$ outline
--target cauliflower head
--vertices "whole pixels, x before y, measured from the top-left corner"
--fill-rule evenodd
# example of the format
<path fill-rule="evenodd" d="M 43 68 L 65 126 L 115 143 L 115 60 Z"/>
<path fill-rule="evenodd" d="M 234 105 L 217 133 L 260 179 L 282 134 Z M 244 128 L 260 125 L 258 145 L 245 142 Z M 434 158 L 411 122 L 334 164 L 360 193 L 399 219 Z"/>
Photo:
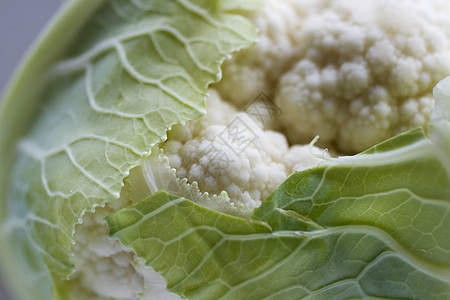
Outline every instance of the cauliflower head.
<path fill-rule="evenodd" d="M 77 271 L 73 278 L 88 296 L 100 298 L 132 299 L 139 294 L 145 299 L 180 299 L 177 295 L 167 292 L 164 279 L 141 261 L 137 261 L 132 252 L 117 241 L 106 238 L 108 230 L 103 217 L 161 189 L 183 196 L 211 209 L 246 218 L 292 173 L 315 166 L 329 157 L 327 152 L 309 144 L 316 135 L 320 135 L 320 144 L 340 152 L 351 153 L 360 151 L 399 132 L 427 122 L 433 107 L 432 87 L 445 74 L 450 72 L 450 22 L 444 12 L 450 9 L 446 1 L 415 2 L 411 1 L 366 1 L 362 4 L 349 1 L 268 0 L 265 7 L 256 13 L 249 13 L 249 17 L 259 29 L 259 40 L 256 45 L 233 55 L 223 66 L 223 79 L 209 90 L 206 116 L 182 125 L 175 125 L 168 133 L 167 140 L 155 147 L 142 166 L 133 170 L 123 188 L 121 198 L 86 215 L 77 229 L 74 259 Z M 280 116 L 263 124 L 245 110 L 262 90 L 267 92 L 281 111 Z"/>
<path fill-rule="evenodd" d="M 270 0 L 262 10 L 249 15 L 260 32 L 258 44 L 233 55 L 223 66 L 223 79 L 208 91 L 206 116 L 182 125 L 175 125 L 168 133 L 167 140 L 155 147 L 142 166 L 132 171 L 119 199 L 86 215 L 76 231 L 76 245 L 74 249 L 74 260 L 77 271 L 72 277 L 89 297 L 100 298 L 133 299 L 139 294 L 146 298 L 180 299 L 177 295 L 167 292 L 164 279 L 141 261 L 137 261 L 132 252 L 117 241 L 106 238 L 108 230 L 103 217 L 161 189 L 181 195 L 211 209 L 246 218 L 292 173 L 315 166 L 330 156 L 325 151 L 309 144 L 316 135 L 320 135 L 320 144 L 340 152 L 351 153 L 360 151 L 399 132 L 427 122 L 433 107 L 432 87 L 445 74 L 450 73 L 450 22 L 444 12 L 450 10 L 450 4 L 444 1 L 417 2 L 411 1 L 367 1 L 360 3 L 345 1 Z M 267 91 L 281 111 L 280 116 L 263 124 L 245 110 L 260 91 Z"/>
<path fill-rule="evenodd" d="M 143 201 L 162 190 L 223 214 L 219 218 L 232 218 L 241 222 L 263 227 L 253 214 L 291 175 L 306 169 L 311 173 L 325 162 L 347 161 L 332 158 L 328 153 L 351 154 L 359 152 L 398 133 L 428 122 L 434 106 L 432 89 L 441 78 L 450 73 L 450 1 L 388 0 L 266 0 L 263 9 L 241 12 L 237 1 L 227 1 L 228 10 L 245 14 L 259 30 L 259 40 L 255 45 L 234 54 L 214 73 L 214 64 L 221 60 L 209 52 L 221 52 L 241 31 L 223 32 L 215 28 L 227 29 L 231 21 L 216 20 L 189 1 L 157 2 L 150 8 L 138 1 L 131 1 L 125 9 L 138 10 L 134 16 L 138 21 L 145 12 L 155 25 L 156 30 L 135 39 L 121 34 L 129 28 L 123 24 L 112 30 L 124 39 L 123 44 L 109 37 L 84 54 L 57 65 L 52 74 L 69 70 L 69 78 L 83 75 L 65 101 L 46 111 L 47 116 L 61 109 L 58 121 L 83 137 L 43 152 L 30 141 L 21 144 L 27 155 L 39 162 L 29 168 L 39 174 L 31 184 L 42 184 L 40 191 L 54 201 L 50 217 L 60 221 L 56 212 L 62 207 L 72 213 L 63 233 L 56 233 L 48 239 L 63 239 L 74 247 L 65 263 L 73 263 L 75 271 L 60 285 L 68 299 L 181 299 L 178 295 L 168 292 L 165 278 L 147 265 L 146 261 L 119 241 L 108 238 L 109 230 L 105 218 Z M 164 20 L 175 8 L 185 11 L 177 21 L 181 23 L 195 15 L 197 24 L 215 25 L 202 32 L 215 38 L 185 38 L 172 28 L 171 18 Z M 283 207 L 277 212 L 294 224 L 301 223 L 314 231 L 326 228 L 310 219 Z M 69 183 L 60 183 L 57 171 L 47 180 L 46 159 L 54 157 L 52 168 L 69 160 Z M 257 97 L 263 91 L 269 96 L 268 115 L 255 115 Z M 99 195 L 90 196 L 77 186 L 78 182 L 100 189 Z M 43 216 L 30 221 L 61 229 L 44 218 L 48 212 L 38 207 Z M 77 117 L 90 126 L 87 132 L 78 133 Z M 67 138 L 66 132 L 53 136 L 44 132 L 50 141 Z M 17 184 L 17 196 L 27 195 L 23 184 Z M 216 43 L 216 29 L 223 34 L 224 44 Z M 330 190 L 340 192 L 340 181 L 333 181 Z M 94 141 L 97 148 L 89 152 L 82 147 Z M 195 120 L 204 111 L 203 96 L 207 89 L 206 114 Z M 358 179 L 349 183 L 358 187 L 366 184 Z M 111 4 L 115 18 L 122 9 Z M 11 213 L 10 229 L 18 224 Z M 211 80 L 221 76 L 219 83 L 207 86 Z M 149 52 L 155 55 L 141 60 L 140 55 Z M 69 100 L 78 98 L 86 100 L 79 105 Z M 25 198 L 23 206 L 38 203 Z M 51 191 L 69 187 L 67 193 Z M 23 212 L 12 204 L 12 213 Z M 53 124 L 43 120 L 41 124 L 54 128 Z M 185 55 L 179 64 L 175 57 Z M 111 79 L 102 74 L 118 75 Z M 303 235 L 296 231 L 290 237 Z M 158 43 L 167 44 L 163 50 Z M 312 181 L 322 183 L 316 176 Z M 107 108 L 113 102 L 114 109 Z"/>
<path fill-rule="evenodd" d="M 403 1 L 375 0 L 359 2 L 346 0 L 331 1 L 325 0 L 316 1 L 291 0 L 287 1 L 267 1 L 267 5 L 261 13 L 253 16 L 253 20 L 260 30 L 260 40 L 258 45 L 241 52 L 225 63 L 223 71 L 225 78 L 216 86 L 222 96 L 233 101 L 239 106 L 244 106 L 261 90 L 266 90 L 283 112 L 279 122 L 291 143 L 306 143 L 316 136 L 320 136 L 319 145 L 329 147 L 343 153 L 356 153 L 407 129 L 424 124 L 428 121 L 434 104 L 432 89 L 439 80 L 450 72 L 450 21 L 447 13 L 450 8 L 449 1 Z"/>

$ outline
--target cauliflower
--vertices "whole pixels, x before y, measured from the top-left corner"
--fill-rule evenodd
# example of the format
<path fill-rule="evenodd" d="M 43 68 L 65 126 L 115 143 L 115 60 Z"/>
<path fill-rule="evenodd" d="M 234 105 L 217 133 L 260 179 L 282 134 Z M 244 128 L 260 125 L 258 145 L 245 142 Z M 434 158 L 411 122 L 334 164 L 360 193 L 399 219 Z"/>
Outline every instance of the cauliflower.
<path fill-rule="evenodd" d="M 321 136 L 318 144 L 337 150 L 342 153 L 356 153 L 405 130 L 424 124 L 428 121 L 433 107 L 432 89 L 439 80 L 450 72 L 450 20 L 448 16 L 450 5 L 449 1 L 403 1 L 375 0 L 359 2 L 345 0 L 333 1 L 312 1 L 291 0 L 287 1 L 267 1 L 266 9 L 252 18 L 261 32 L 259 44 L 242 52 L 224 64 L 224 79 L 216 86 L 222 96 L 234 101 L 238 106 L 243 106 L 261 90 L 266 90 L 284 113 L 278 120 L 291 143 L 307 143 L 317 135 Z"/>
<path fill-rule="evenodd" d="M 140 187 L 130 187 L 127 182 L 121 198 L 85 217 L 77 229 L 74 260 L 77 271 L 72 278 L 88 293 L 100 298 L 132 299 L 138 294 L 167 299 L 179 297 L 166 291 L 164 279 L 141 261 L 137 261 L 132 252 L 118 242 L 105 238 L 108 228 L 102 218 L 144 197 L 130 196 L 131 190 L 139 190 L 144 194 L 152 194 L 162 189 L 185 197 L 216 211 L 247 218 L 291 174 L 317 165 L 330 157 L 325 151 L 308 144 L 319 134 L 321 144 L 343 152 L 354 152 L 362 150 L 397 133 L 428 121 L 433 105 L 432 86 L 446 73 L 450 73 L 450 24 L 442 13 L 431 15 L 434 10 L 443 11 L 441 2 L 432 2 L 419 6 L 411 2 L 367 1 L 362 6 L 350 1 L 288 1 L 268 1 L 265 8 L 250 16 L 260 32 L 260 38 L 257 45 L 235 54 L 223 67 L 223 79 L 208 91 L 206 116 L 182 125 L 175 125 L 168 133 L 167 140 L 155 147 L 141 167 L 132 171 L 133 183 L 140 182 Z M 274 96 L 275 104 L 282 110 L 279 119 L 266 118 L 265 123 L 244 111 L 259 92 L 264 90 Z M 400 13 L 406 7 L 411 13 L 406 15 Z M 272 131 L 281 127 L 282 132 Z"/>
<path fill-rule="evenodd" d="M 448 269 L 438 267 L 450 252 L 443 242 L 448 222 L 448 191 L 440 188 L 448 183 L 448 145 L 434 141 L 439 134 L 448 142 L 447 104 L 435 110 L 432 89 L 441 78 L 450 73 L 450 1 L 330 0 L 267 0 L 263 9 L 245 11 L 245 3 L 254 8 L 253 1 L 135 1 L 117 0 L 104 5 L 81 36 L 81 41 L 69 53 L 70 58 L 53 66 L 44 79 L 48 80 L 42 114 L 21 142 L 8 178 L 4 222 L 0 214 L 0 239 L 7 247 L 1 252 L 15 258 L 6 268 L 52 282 L 37 292 L 37 298 L 59 297 L 63 299 L 179 299 L 183 297 L 266 298 L 286 295 L 327 297 L 336 292 L 337 298 L 390 297 L 365 291 L 364 280 L 382 285 L 401 282 L 398 295 L 417 298 L 404 293 L 403 279 L 427 282 L 447 293 L 441 279 L 448 279 Z M 433 133 L 427 126 L 410 131 L 395 141 L 359 155 L 335 158 L 331 156 L 358 153 L 392 136 L 433 120 L 433 109 L 441 122 Z M 445 99 L 450 83 L 445 82 L 437 94 Z M 255 36 L 253 22 L 260 35 L 256 44 L 248 48 Z M 92 4 L 86 0 L 73 9 L 77 11 Z M 39 284 L 34 283 L 22 295 L 30 295 Z M 11 92 L 10 101 L 21 98 Z M 385 259 L 397 259 L 386 267 Z M 442 219 L 429 217 L 442 212 Z"/>

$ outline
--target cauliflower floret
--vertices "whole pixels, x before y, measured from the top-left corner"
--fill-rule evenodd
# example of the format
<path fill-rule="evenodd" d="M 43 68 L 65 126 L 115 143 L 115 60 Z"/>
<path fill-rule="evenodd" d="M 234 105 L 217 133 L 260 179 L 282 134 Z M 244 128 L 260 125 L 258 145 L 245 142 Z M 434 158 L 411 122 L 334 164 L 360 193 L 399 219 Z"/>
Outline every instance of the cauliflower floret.
<path fill-rule="evenodd" d="M 217 86 L 223 96 L 231 86 L 239 86 L 236 81 L 245 82 L 243 77 L 253 72 L 263 79 L 258 85 L 251 80 L 245 93 L 235 99 L 243 106 L 262 90 L 266 90 L 283 112 L 279 120 L 291 143 L 308 143 L 315 135 L 320 135 L 319 144 L 346 153 L 358 152 L 407 129 L 423 124 L 428 121 L 433 105 L 432 89 L 439 80 L 450 72 L 450 20 L 446 13 L 450 8 L 450 2 L 444 0 L 422 1 L 401 1 L 375 0 L 359 2 L 346 0 L 330 1 L 288 0 L 281 5 L 278 1 L 267 1 L 268 5 L 265 11 L 254 18 L 255 24 L 261 28 L 261 42 L 226 62 L 224 69 L 224 82 Z M 270 31 L 278 24 L 284 24 L 275 38 Z M 277 48 L 289 44 L 289 48 L 282 50 Z"/>
<path fill-rule="evenodd" d="M 259 206 L 271 193 L 277 187 L 285 180 L 292 170 L 287 168 L 284 159 L 288 151 L 288 145 L 284 136 L 276 132 L 263 130 L 258 122 L 245 113 L 237 111 L 227 103 L 223 102 L 215 91 L 211 90 L 207 101 L 208 105 L 206 116 L 198 120 L 190 122 L 185 126 L 176 126 L 169 132 L 168 139 L 161 147 L 168 158 L 170 166 L 175 169 L 177 178 L 186 178 L 191 183 L 196 182 L 201 191 L 218 195 L 225 190 L 233 204 L 250 211 Z"/>
<path fill-rule="evenodd" d="M 149 192 L 145 185 L 145 181 L 139 168 L 131 171 L 119 199 L 108 203 L 105 207 L 97 207 L 95 211 L 86 213 L 81 224 L 77 225 L 75 235 L 76 244 L 73 249 L 73 260 L 76 271 L 71 277 L 68 287 L 76 289 L 72 300 L 77 300 L 84 297 L 91 299 L 111 299 L 124 300 L 147 299 L 161 299 L 174 300 L 181 299 L 179 296 L 168 291 L 165 279 L 151 268 L 146 266 L 144 261 L 137 260 L 134 252 L 124 246 L 117 240 L 108 239 L 108 228 L 104 218 L 108 215 L 132 204 L 149 195 Z"/>
<path fill-rule="evenodd" d="M 294 46 L 294 42 L 293 35 L 299 22 L 298 18 L 302 10 L 297 11 L 290 1 L 267 1 L 265 7 L 259 11 L 249 16 L 258 29 L 258 43 L 254 46 L 233 55 L 231 60 L 226 61 L 222 66 L 223 78 L 214 86 L 225 100 L 230 101 L 238 107 L 242 108 L 258 94 L 262 91 L 270 91 L 280 76 L 285 72 L 289 65 L 289 59 L 292 55 L 292 50 Z M 287 58 L 282 60 L 279 58 Z"/>
<path fill-rule="evenodd" d="M 108 229 L 103 219 L 114 210 L 108 207 L 104 208 L 99 208 L 93 213 L 87 213 L 83 219 L 83 226 L 77 226 L 76 237 L 76 244 L 73 250 L 74 254 L 73 261 L 77 270 L 72 280 L 80 280 L 79 286 L 100 298 L 132 299 L 143 290 L 143 278 L 137 274 L 131 263 L 134 259 L 134 255 L 132 251 L 124 247 L 120 242 L 108 239 Z M 127 205 L 120 205 L 124 207 Z"/>

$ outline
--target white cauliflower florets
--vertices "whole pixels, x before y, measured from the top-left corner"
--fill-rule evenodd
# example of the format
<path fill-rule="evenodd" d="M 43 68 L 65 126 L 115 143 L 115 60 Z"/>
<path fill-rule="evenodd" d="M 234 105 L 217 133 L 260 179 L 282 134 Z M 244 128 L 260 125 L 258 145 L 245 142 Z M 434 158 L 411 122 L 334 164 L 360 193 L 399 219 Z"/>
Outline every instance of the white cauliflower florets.
<path fill-rule="evenodd" d="M 254 17 L 254 22 L 261 30 L 260 43 L 239 53 L 224 65 L 224 80 L 216 86 L 222 95 L 227 95 L 231 89 L 237 104 L 243 106 L 262 90 L 268 91 L 283 112 L 279 120 L 291 143 L 308 143 L 315 135 L 320 135 L 319 144 L 348 153 L 359 152 L 387 138 L 428 121 L 433 105 L 432 89 L 439 80 L 450 72 L 450 20 L 447 13 L 450 9 L 450 2 L 443 0 L 421 1 L 408 1 L 372 0 L 368 1 L 334 0 L 290 0 L 286 1 L 267 1 L 268 5 L 263 12 Z M 245 93 L 239 94 L 240 85 L 246 85 Z M 278 29 L 278 35 L 272 33 Z"/>
<path fill-rule="evenodd" d="M 258 94 L 262 91 L 270 91 L 272 87 L 289 66 L 294 45 L 293 34 L 298 24 L 299 12 L 294 10 L 290 1 L 266 1 L 266 7 L 249 16 L 258 29 L 258 44 L 241 52 L 235 53 L 232 57 L 231 61 L 227 61 L 222 65 L 223 75 L 222 80 L 214 86 L 220 93 L 224 100 L 234 103 L 237 107 L 241 108 Z M 279 58 L 287 58 L 282 60 Z"/>
<path fill-rule="evenodd" d="M 87 213 L 83 219 L 83 224 L 77 227 L 76 236 L 76 244 L 74 248 L 74 255 L 73 260 L 77 271 L 73 276 L 80 281 L 79 285 L 87 291 L 95 295 L 99 298 L 132 299 L 143 290 L 144 279 L 135 271 L 131 263 L 134 259 L 134 255 L 132 251 L 124 247 L 120 242 L 108 239 L 108 229 L 103 218 L 115 210 L 107 208 L 98 208 L 95 213 Z"/>
<path fill-rule="evenodd" d="M 176 177 L 185 178 L 191 183 L 196 182 L 201 191 L 218 195 L 225 190 L 233 204 L 250 211 L 259 206 L 293 171 L 295 166 L 300 165 L 304 167 L 316 165 L 321 160 L 311 154 L 308 150 L 297 156 L 287 156 L 290 150 L 284 135 L 273 131 L 263 130 L 258 122 L 246 113 L 237 111 L 227 103 L 223 102 L 215 91 L 211 90 L 207 103 L 208 107 L 206 116 L 198 120 L 190 122 L 185 126 L 176 126 L 169 132 L 168 139 L 161 147 L 168 158 L 169 165 L 176 170 Z"/>
<path fill-rule="evenodd" d="M 165 279 L 150 267 L 146 267 L 144 261 L 138 260 L 133 252 L 122 245 L 119 240 L 108 239 L 108 228 L 104 219 L 107 215 L 126 207 L 144 198 L 150 194 L 140 169 L 137 168 L 131 171 L 130 175 L 126 181 L 120 198 L 109 203 L 104 207 L 99 207 L 93 212 L 86 213 L 81 224 L 76 226 L 75 239 L 76 243 L 73 249 L 73 260 L 76 271 L 71 277 L 70 282 L 76 289 L 71 300 L 77 300 L 84 297 L 91 299 L 115 299 L 119 300 L 156 299 L 174 300 L 181 299 L 179 296 L 168 291 Z"/>

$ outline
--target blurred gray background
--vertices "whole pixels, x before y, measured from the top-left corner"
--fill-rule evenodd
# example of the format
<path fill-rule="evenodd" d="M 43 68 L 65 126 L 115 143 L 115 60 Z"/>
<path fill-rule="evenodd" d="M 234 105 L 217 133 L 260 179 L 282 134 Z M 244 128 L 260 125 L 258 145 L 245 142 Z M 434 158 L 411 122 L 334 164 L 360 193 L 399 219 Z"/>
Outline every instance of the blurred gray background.
<path fill-rule="evenodd" d="M 4 92 L 5 86 L 14 69 L 34 39 L 49 19 L 60 5 L 63 0 L 0 0 L 0 91 L 0 95 Z M 0 278 L 0 300 L 12 300 L 6 293 L 5 289 Z"/>

